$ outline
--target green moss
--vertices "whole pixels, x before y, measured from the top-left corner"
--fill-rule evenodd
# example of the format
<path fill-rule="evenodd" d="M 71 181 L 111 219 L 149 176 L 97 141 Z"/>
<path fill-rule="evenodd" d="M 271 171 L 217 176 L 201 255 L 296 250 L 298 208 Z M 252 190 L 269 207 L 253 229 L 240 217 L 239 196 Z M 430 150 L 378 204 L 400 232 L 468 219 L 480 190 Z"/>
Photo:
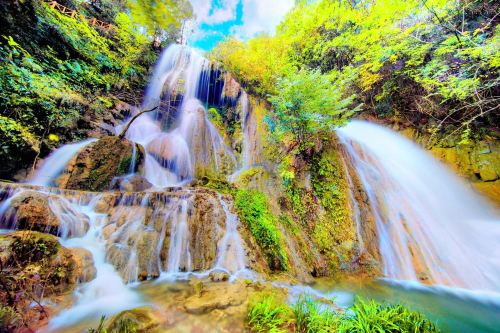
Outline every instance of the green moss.
<path fill-rule="evenodd" d="M 289 270 L 288 258 L 283 244 L 282 235 L 276 225 L 276 219 L 269 209 L 266 197 L 263 193 L 253 190 L 245 190 L 241 189 L 236 192 L 235 204 L 238 210 L 240 219 L 249 227 L 251 233 L 261 248 L 267 260 L 268 264 L 271 269 L 284 270 Z"/>
<path fill-rule="evenodd" d="M 219 128 L 223 128 L 223 121 L 222 117 L 219 112 L 217 108 L 212 107 L 207 110 L 210 121 L 217 127 Z"/>
<path fill-rule="evenodd" d="M 129 172 L 131 163 L 133 157 L 131 156 L 122 159 L 119 164 L 116 171 L 116 176 L 118 176 L 126 174 Z"/>
<path fill-rule="evenodd" d="M 327 149 L 319 155 L 314 158 L 310 166 L 311 174 L 311 180 L 315 196 L 319 199 L 321 204 L 325 210 L 325 214 L 322 217 L 315 225 L 313 234 L 314 240 L 321 252 L 331 259 L 330 264 L 335 271 L 344 262 L 348 262 L 352 254 L 352 248 L 355 243 L 356 239 L 355 227 L 352 220 L 348 192 L 348 184 L 341 154 L 337 151 L 335 141 L 330 143 Z"/>
<path fill-rule="evenodd" d="M 227 194 L 233 194 L 236 192 L 236 188 L 230 183 L 227 181 L 223 179 L 211 178 L 207 177 L 203 177 L 201 180 L 201 185 L 208 188 L 212 189 L 220 193 Z"/>

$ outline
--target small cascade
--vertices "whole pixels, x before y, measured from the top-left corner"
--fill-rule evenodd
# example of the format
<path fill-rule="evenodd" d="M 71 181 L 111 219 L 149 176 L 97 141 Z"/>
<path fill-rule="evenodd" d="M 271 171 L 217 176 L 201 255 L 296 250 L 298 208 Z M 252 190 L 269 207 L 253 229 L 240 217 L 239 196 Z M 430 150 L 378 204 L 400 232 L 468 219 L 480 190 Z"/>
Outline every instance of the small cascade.
<path fill-rule="evenodd" d="M 174 276 L 182 271 L 185 272 L 191 272 L 191 259 L 189 239 L 189 229 L 187 219 L 188 202 L 186 199 L 182 199 L 178 208 L 179 212 L 173 218 L 171 228 L 171 236 L 170 245 L 168 253 L 167 274 L 170 276 Z"/>
<path fill-rule="evenodd" d="M 53 186 L 55 180 L 64 170 L 66 166 L 77 153 L 91 143 L 98 140 L 93 138 L 71 144 L 64 145 L 53 152 L 45 159 L 41 165 L 27 182 L 27 184 L 45 186 Z"/>
<path fill-rule="evenodd" d="M 379 247 L 383 262 L 385 276 L 395 279 L 421 281 L 431 284 L 439 284 L 464 288 L 500 292 L 500 284 L 498 277 L 500 273 L 500 249 L 497 244 L 500 237 L 500 219 L 494 210 L 459 179 L 415 144 L 390 130 L 377 125 L 359 121 L 352 121 L 346 127 L 338 129 L 338 135 L 348 154 L 367 194 L 376 223 L 379 240 Z"/>
<path fill-rule="evenodd" d="M 15 214 L 11 210 L 11 202 L 15 195 L 19 192 L 17 188 L 8 188 L 1 192 L 0 195 L 1 202 L 0 203 L 0 229 L 7 229 L 7 230 L 16 228 L 16 223 Z"/>
<path fill-rule="evenodd" d="M 246 92 L 242 91 L 239 101 L 240 101 L 239 107 L 240 111 L 240 120 L 242 131 L 241 154 L 239 168 L 234 173 L 229 176 L 229 181 L 235 181 L 240 174 L 259 163 L 261 154 L 259 133 L 257 131 L 257 122 L 255 115 L 252 111 L 248 96 Z"/>
<path fill-rule="evenodd" d="M 246 257 L 241 237 L 238 231 L 239 221 L 237 215 L 231 212 L 228 206 L 228 204 L 219 193 L 219 199 L 225 214 L 225 232 L 223 238 L 220 240 L 217 251 L 217 257 L 215 267 L 215 269 L 222 269 L 234 275 L 238 275 L 238 273 L 242 273 L 246 268 Z"/>
<path fill-rule="evenodd" d="M 49 322 L 49 328 L 54 329 L 70 325 L 86 318 L 107 314 L 109 315 L 138 306 L 141 302 L 139 296 L 125 284 L 115 267 L 106 261 L 106 251 L 103 230 L 107 223 L 107 214 L 96 213 L 96 207 L 101 199 L 101 195 L 94 195 L 86 200 L 72 200 L 60 199 L 68 209 L 59 209 L 53 210 L 60 222 L 64 230 L 83 229 L 87 226 L 82 225 L 76 227 L 75 222 L 83 223 L 81 216 L 86 216 L 88 221 L 87 232 L 81 234 L 71 238 L 62 238 L 61 245 L 70 248 L 82 248 L 88 250 L 92 255 L 97 276 L 91 281 L 80 285 L 75 291 L 75 304 L 70 308 L 61 312 Z"/>
<path fill-rule="evenodd" d="M 251 135 L 250 130 L 251 132 L 250 120 L 251 122 L 249 111 L 249 104 L 248 95 L 243 91 L 241 98 L 241 123 L 243 136 L 242 147 L 242 158 L 241 169 L 245 170 L 249 168 L 253 162 L 251 158 L 252 157 L 251 152 Z"/>

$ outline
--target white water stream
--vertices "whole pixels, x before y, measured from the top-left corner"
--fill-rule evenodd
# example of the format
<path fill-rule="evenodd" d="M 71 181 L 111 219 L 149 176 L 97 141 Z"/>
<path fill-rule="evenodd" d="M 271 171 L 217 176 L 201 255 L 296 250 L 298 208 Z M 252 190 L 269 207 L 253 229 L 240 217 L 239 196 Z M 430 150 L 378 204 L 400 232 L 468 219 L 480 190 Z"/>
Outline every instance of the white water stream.
<path fill-rule="evenodd" d="M 492 207 L 455 175 L 421 148 L 402 136 L 384 127 L 363 121 L 352 121 L 345 127 L 338 130 L 338 134 L 350 157 L 368 195 L 379 236 L 379 247 L 383 261 L 385 275 L 390 278 L 404 280 L 423 281 L 429 283 L 480 290 L 500 292 L 500 219 Z"/>
<path fill-rule="evenodd" d="M 37 169 L 31 178 L 27 182 L 29 185 L 52 186 L 54 181 L 63 171 L 72 158 L 76 156 L 78 152 L 91 143 L 98 140 L 94 138 L 93 138 L 75 143 L 65 145 L 56 150 L 52 153 L 43 161 L 41 166 Z"/>

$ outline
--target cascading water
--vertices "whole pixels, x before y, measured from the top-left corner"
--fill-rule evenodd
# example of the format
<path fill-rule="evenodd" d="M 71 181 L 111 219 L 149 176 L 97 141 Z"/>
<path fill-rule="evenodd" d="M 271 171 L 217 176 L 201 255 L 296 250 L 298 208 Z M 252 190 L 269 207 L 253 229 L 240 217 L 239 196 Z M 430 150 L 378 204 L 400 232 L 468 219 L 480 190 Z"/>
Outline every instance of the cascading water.
<path fill-rule="evenodd" d="M 156 187 L 161 188 L 179 185 L 191 179 L 205 169 L 221 172 L 223 162 L 230 166 L 235 164 L 235 157 L 209 119 L 204 105 L 199 98 L 201 94 L 199 87 L 206 89 L 207 78 L 205 73 L 210 72 L 210 64 L 208 60 L 199 55 L 191 48 L 178 45 L 171 45 L 162 54 L 146 93 L 143 109 L 150 109 L 159 105 L 161 111 L 152 115 L 145 114 L 136 119 L 127 132 L 127 138 L 144 146 L 147 152 L 144 175 L 146 179 Z M 170 105 L 170 94 L 182 95 L 182 102 L 175 107 Z M 166 116 L 176 119 L 166 128 L 162 120 L 166 112 Z M 121 131 L 125 124 L 117 127 L 117 132 Z"/>
<path fill-rule="evenodd" d="M 383 261 L 385 276 L 395 279 L 423 281 L 427 283 L 498 292 L 500 291 L 500 260 L 500 250 L 498 243 L 500 236 L 500 220 L 492 208 L 470 189 L 459 179 L 415 144 L 390 130 L 374 124 L 360 121 L 353 121 L 344 127 L 337 130 L 338 135 L 367 193 L 375 220 L 379 237 L 379 246 Z"/>
<path fill-rule="evenodd" d="M 105 314 L 111 314 L 140 305 L 140 297 L 125 284 L 115 267 L 106 261 L 105 242 L 102 229 L 107 225 L 107 214 L 96 213 L 96 205 L 101 200 L 101 195 L 93 195 L 89 198 L 75 199 L 69 201 L 62 197 L 56 202 L 51 203 L 52 210 L 58 218 L 64 231 L 75 229 L 80 231 L 87 227 L 87 232 L 78 232 L 72 238 L 62 237 L 61 244 L 69 248 L 82 248 L 88 250 L 92 255 L 96 272 L 95 278 L 91 281 L 83 284 L 75 290 L 76 302 L 71 308 L 60 313 L 50 321 L 49 328 L 53 329 L 70 325 L 88 317 L 93 317 Z M 83 226 L 87 219 L 89 226 Z M 82 215 L 88 218 L 82 220 Z"/>
<path fill-rule="evenodd" d="M 66 166 L 70 161 L 78 152 L 91 143 L 97 141 L 97 139 L 89 139 L 71 144 L 67 144 L 56 150 L 45 159 L 41 165 L 27 182 L 28 184 L 44 186 L 52 186 L 55 180 L 63 171 Z"/>
<path fill-rule="evenodd" d="M 241 237 L 238 231 L 239 220 L 236 214 L 233 214 L 230 210 L 227 203 L 219 193 L 219 200 L 223 208 L 225 215 L 225 233 L 218 247 L 218 251 L 215 269 L 222 269 L 234 274 L 243 273 L 246 267 L 246 257 Z"/>
<path fill-rule="evenodd" d="M 239 99 L 240 117 L 240 121 L 242 133 L 241 152 L 241 156 L 238 169 L 228 177 L 231 182 L 235 181 L 241 173 L 251 168 L 260 162 L 260 154 L 261 154 L 259 133 L 257 131 L 257 120 L 254 113 L 251 108 L 250 102 L 246 92 L 242 91 Z"/>

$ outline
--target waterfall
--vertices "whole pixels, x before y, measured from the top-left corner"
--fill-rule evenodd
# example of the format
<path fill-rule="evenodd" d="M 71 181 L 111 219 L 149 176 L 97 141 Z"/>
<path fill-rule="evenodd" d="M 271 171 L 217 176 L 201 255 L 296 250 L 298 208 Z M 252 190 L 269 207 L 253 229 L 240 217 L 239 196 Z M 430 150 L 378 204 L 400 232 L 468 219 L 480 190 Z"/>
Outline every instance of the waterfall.
<path fill-rule="evenodd" d="M 44 160 L 41 166 L 37 169 L 33 175 L 27 182 L 29 185 L 52 186 L 56 178 L 62 173 L 66 166 L 77 153 L 91 143 L 98 140 L 93 138 L 71 144 L 64 145 L 53 152 Z"/>
<path fill-rule="evenodd" d="M 230 165 L 235 163 L 235 157 L 215 127 L 208 118 L 205 107 L 207 101 L 201 101 L 201 89 L 210 89 L 209 82 L 206 72 L 210 73 L 210 62 L 197 53 L 191 48 L 174 44 L 168 47 L 162 54 L 146 92 L 143 108 L 148 109 L 156 106 L 160 106 L 160 111 L 155 114 L 145 114 L 136 119 L 127 133 L 127 138 L 144 146 L 147 153 L 144 177 L 157 188 L 181 185 L 195 177 L 197 171 L 206 169 L 221 172 L 224 157 Z M 170 107 L 170 94 L 182 95 L 182 102 L 177 107 Z M 165 116 L 174 118 L 173 124 L 166 129 L 160 119 Z M 125 126 L 126 122 L 117 128 L 117 132 Z M 162 117 L 157 115 L 162 112 Z M 208 95 L 206 91 L 202 92 Z"/>
<path fill-rule="evenodd" d="M 261 150 L 259 134 L 257 131 L 257 120 L 253 111 L 251 108 L 248 96 L 246 92 L 242 91 L 239 101 L 240 117 L 240 122 L 242 131 L 241 152 L 239 167 L 235 172 L 228 177 L 229 181 L 234 182 L 239 176 L 243 172 L 253 167 L 259 162 L 261 154 Z"/>
<path fill-rule="evenodd" d="M 168 256 L 167 273 L 174 276 L 181 271 L 191 272 L 191 256 L 189 248 L 189 229 L 187 221 L 187 217 L 188 203 L 186 199 L 182 199 L 178 208 L 179 212 L 172 221 L 171 232 L 171 238 Z"/>
<path fill-rule="evenodd" d="M 500 282 L 497 278 L 500 274 L 500 246 L 500 219 L 492 207 L 470 189 L 466 184 L 418 146 L 395 132 L 377 125 L 361 121 L 353 121 L 337 132 L 366 191 L 376 223 L 379 240 L 379 246 L 386 276 L 393 279 L 423 281 L 427 283 L 490 291 L 500 291 Z"/>

